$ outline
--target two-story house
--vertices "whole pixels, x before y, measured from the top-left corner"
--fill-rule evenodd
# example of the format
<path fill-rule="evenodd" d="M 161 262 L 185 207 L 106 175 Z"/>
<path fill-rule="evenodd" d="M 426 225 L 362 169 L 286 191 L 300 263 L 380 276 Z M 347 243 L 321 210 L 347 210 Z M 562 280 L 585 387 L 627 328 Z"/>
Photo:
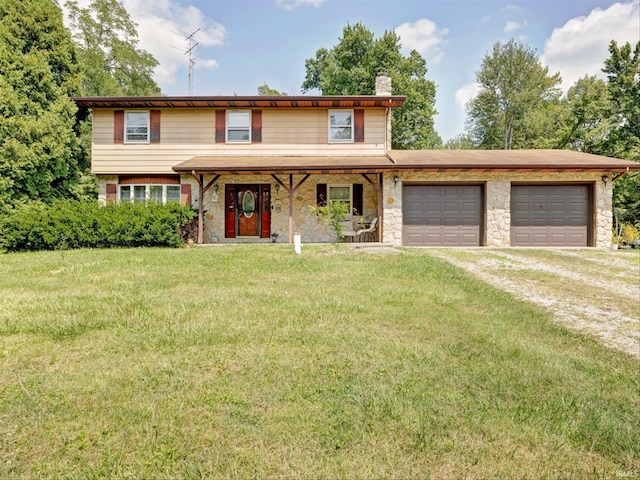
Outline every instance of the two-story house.
<path fill-rule="evenodd" d="M 245 241 L 268 242 L 275 233 L 280 241 L 292 241 L 293 232 L 301 233 L 303 243 L 331 241 L 331 235 L 309 212 L 310 206 L 332 201 L 346 203 L 356 224 L 377 219 L 376 239 L 384 243 L 411 246 L 609 246 L 611 242 L 613 181 L 630 170 L 640 169 L 639 163 L 564 150 L 513 150 L 507 151 L 391 150 L 391 109 L 402 106 L 406 98 L 392 95 L 389 76 L 382 74 L 377 77 L 375 96 L 103 97 L 74 98 L 78 107 L 92 109 L 92 172 L 97 175 L 100 201 L 181 201 L 199 209 L 199 243 L 219 243 Z"/>

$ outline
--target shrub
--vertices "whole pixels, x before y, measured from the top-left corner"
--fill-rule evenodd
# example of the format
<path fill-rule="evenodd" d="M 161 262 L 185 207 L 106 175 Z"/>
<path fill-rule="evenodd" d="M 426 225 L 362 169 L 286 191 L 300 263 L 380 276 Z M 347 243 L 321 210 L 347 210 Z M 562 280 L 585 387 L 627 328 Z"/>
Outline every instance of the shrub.
<path fill-rule="evenodd" d="M 102 207 L 96 202 L 85 202 L 70 200 L 59 200 L 49 206 L 39 203 L 32 203 L 19 207 L 0 218 L 0 247 L 9 251 L 87 248 L 155 246 L 179 246 L 184 242 L 178 231 L 195 217 L 196 213 L 192 208 L 173 203 L 164 205 L 155 203 L 139 204 L 110 204 Z"/>

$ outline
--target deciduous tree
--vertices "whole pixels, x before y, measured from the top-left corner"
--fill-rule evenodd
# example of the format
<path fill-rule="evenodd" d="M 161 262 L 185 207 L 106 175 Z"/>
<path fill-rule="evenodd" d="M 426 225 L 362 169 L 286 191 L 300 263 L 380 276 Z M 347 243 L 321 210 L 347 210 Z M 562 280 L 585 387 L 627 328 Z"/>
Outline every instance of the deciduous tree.
<path fill-rule="evenodd" d="M 77 44 L 78 58 L 83 75 L 82 84 L 82 95 L 91 96 L 142 96 L 159 95 L 162 91 L 153 78 L 154 69 L 158 64 L 157 60 L 148 52 L 138 47 L 137 24 L 133 21 L 120 1 L 116 0 L 92 0 L 88 7 L 82 9 L 75 0 L 65 2 L 68 9 L 73 37 Z"/>
<path fill-rule="evenodd" d="M 541 64 L 534 50 L 519 42 L 512 40 L 505 44 L 498 42 L 494 45 L 492 53 L 483 58 L 480 69 L 476 74 L 476 81 L 480 86 L 480 92 L 467 105 L 467 122 L 470 134 L 479 148 L 488 149 L 536 148 L 546 146 L 539 141 L 547 137 L 546 132 L 553 131 L 554 127 L 550 113 L 554 111 L 560 95 L 559 84 L 561 80 L 558 73 L 549 76 L 548 69 Z"/>

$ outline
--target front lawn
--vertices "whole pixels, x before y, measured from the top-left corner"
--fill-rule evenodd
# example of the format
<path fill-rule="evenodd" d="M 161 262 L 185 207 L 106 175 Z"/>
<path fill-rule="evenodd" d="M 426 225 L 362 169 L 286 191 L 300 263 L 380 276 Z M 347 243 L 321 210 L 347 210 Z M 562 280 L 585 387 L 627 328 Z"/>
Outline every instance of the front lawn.
<path fill-rule="evenodd" d="M 553 323 L 547 313 L 484 284 L 426 251 L 410 250 L 401 255 L 359 254 L 326 246 L 304 246 L 300 257 L 285 245 L 246 245 L 183 249 L 80 250 L 0 255 L 0 477 L 99 478 L 267 478 L 620 478 L 640 475 L 639 362 Z"/>

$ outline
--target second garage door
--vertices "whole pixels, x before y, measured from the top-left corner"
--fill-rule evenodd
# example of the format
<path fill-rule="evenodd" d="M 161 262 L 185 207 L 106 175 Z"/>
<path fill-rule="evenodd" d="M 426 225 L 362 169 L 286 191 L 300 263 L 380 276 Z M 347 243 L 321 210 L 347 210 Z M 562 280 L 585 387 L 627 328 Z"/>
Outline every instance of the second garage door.
<path fill-rule="evenodd" d="M 511 191 L 511 244 L 515 246 L 587 246 L 589 242 L 590 216 L 589 189 L 588 185 L 513 185 Z"/>
<path fill-rule="evenodd" d="M 477 246 L 481 245 L 482 217 L 483 204 L 482 197 L 482 186 L 478 185 L 404 185 L 403 190 L 403 244 L 409 246 Z"/>

